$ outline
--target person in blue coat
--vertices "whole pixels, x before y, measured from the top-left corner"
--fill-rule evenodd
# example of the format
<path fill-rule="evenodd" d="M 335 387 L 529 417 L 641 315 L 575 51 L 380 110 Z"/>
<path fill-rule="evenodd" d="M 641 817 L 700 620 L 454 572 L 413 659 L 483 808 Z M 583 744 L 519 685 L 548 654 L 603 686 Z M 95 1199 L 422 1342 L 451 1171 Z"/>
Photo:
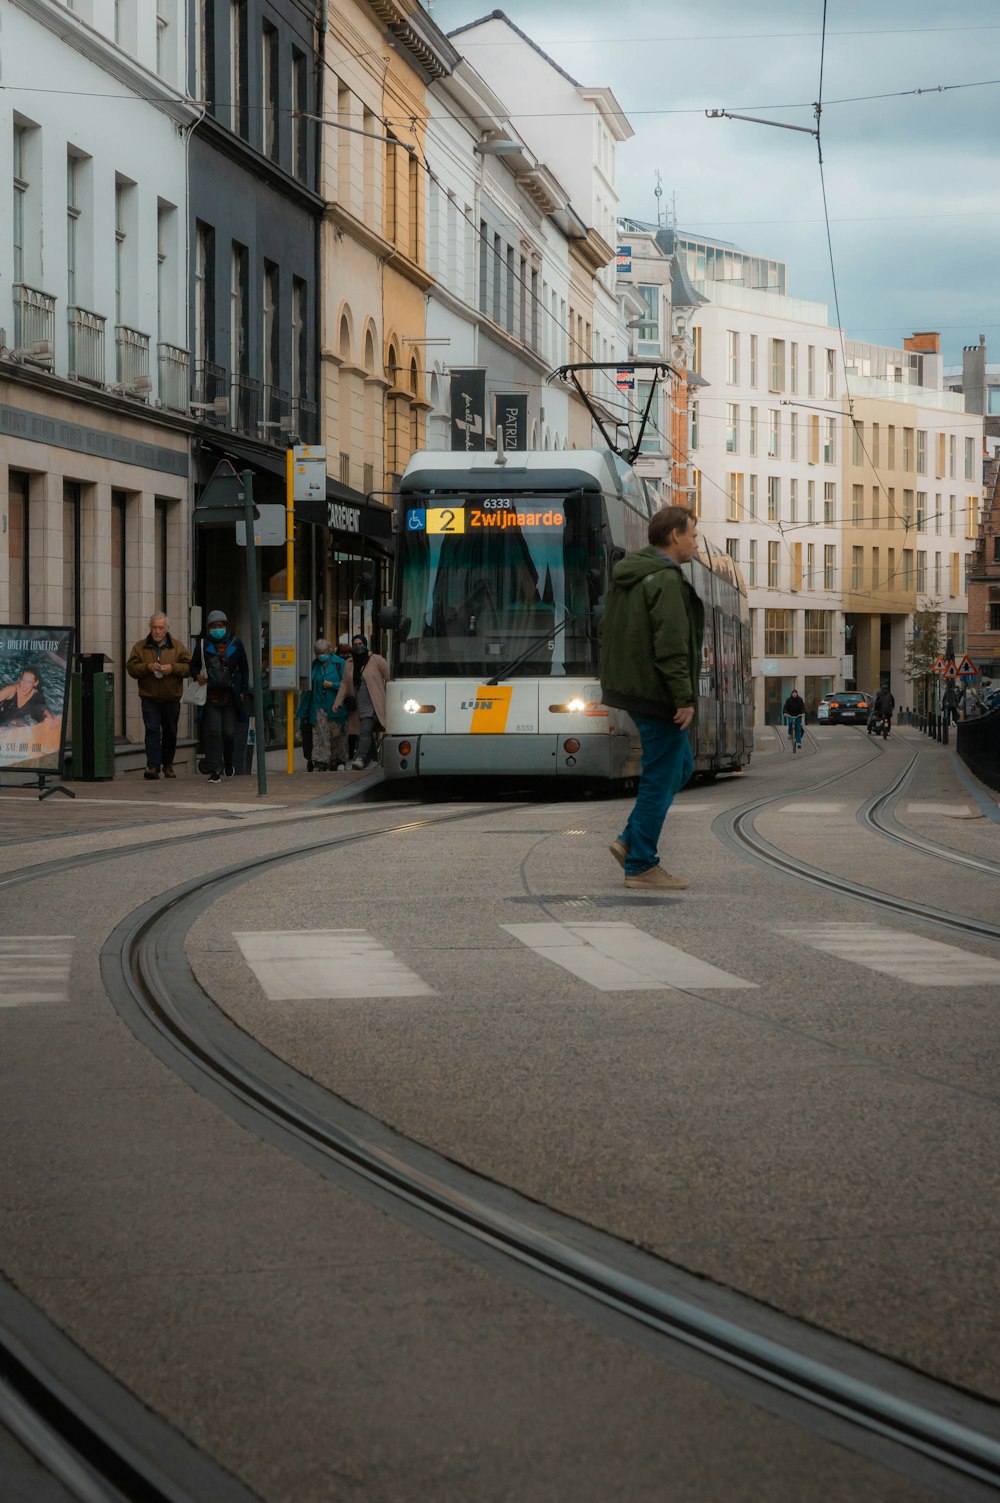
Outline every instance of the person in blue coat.
<path fill-rule="evenodd" d="M 345 666 L 344 660 L 333 651 L 332 643 L 322 637 L 315 642 L 309 697 L 308 719 L 313 729 L 311 757 L 316 770 L 344 770 L 346 757 L 346 711 L 334 709 Z"/>
<path fill-rule="evenodd" d="M 205 757 L 211 783 L 218 783 L 235 773 L 234 751 L 237 724 L 248 720 L 246 701 L 250 688 L 249 665 L 245 649 L 240 639 L 232 634 L 224 611 L 212 610 L 207 617 L 207 635 L 197 642 L 191 658 L 191 674 L 198 682 L 207 684 L 206 702 L 202 711 Z"/>

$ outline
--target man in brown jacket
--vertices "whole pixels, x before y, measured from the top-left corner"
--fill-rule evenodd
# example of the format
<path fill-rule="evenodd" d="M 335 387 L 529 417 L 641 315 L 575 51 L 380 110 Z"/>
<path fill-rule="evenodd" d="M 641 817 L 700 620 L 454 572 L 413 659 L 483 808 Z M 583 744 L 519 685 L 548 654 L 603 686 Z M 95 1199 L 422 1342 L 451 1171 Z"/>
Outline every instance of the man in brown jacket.
<path fill-rule="evenodd" d="M 147 766 L 143 776 L 148 780 L 158 780 L 161 771 L 166 778 L 175 778 L 173 760 L 175 756 L 180 705 L 184 678 L 189 675 L 191 659 L 188 648 L 171 638 L 168 619 L 164 613 L 156 613 L 149 618 L 149 634 L 133 646 L 126 665 L 127 673 L 137 680 L 145 733 Z"/>

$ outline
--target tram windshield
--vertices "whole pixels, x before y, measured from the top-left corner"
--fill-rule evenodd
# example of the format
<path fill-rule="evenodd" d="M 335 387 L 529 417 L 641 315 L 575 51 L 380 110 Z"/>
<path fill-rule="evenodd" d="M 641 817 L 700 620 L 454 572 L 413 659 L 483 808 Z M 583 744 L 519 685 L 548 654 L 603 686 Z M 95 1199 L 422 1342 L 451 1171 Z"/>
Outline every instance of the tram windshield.
<path fill-rule="evenodd" d="M 407 497 L 399 543 L 401 586 L 396 661 L 397 676 L 528 677 L 593 676 L 597 668 L 597 643 L 592 639 L 592 580 L 600 578 L 602 535 L 599 529 L 600 497 L 580 492 L 572 495 L 452 496 Z"/>

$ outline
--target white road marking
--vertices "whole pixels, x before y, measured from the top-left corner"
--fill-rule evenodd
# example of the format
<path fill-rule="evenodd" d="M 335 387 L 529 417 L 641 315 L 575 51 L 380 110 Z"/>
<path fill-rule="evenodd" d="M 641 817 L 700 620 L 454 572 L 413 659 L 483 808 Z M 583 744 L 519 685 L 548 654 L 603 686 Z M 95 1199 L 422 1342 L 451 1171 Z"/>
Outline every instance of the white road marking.
<path fill-rule="evenodd" d="M 925 939 L 904 931 L 895 931 L 876 924 L 830 923 L 779 929 L 777 932 L 797 942 L 877 972 L 925 987 L 952 987 L 1000 984 L 1000 961 L 936 941 Z"/>
<path fill-rule="evenodd" d="M 150 799 L 123 799 L 80 796 L 73 802 L 61 802 L 57 807 L 64 813 L 78 812 L 93 805 L 166 809 L 182 809 L 208 813 L 221 811 L 236 812 L 259 811 L 257 804 L 247 803 L 242 804 L 169 800 L 151 795 Z M 286 805 L 270 804 L 265 807 L 269 810 L 285 809 Z"/>
<path fill-rule="evenodd" d="M 334 930 L 268 931 L 234 933 L 234 937 L 267 997 L 273 1001 L 433 995 L 435 991 L 362 928 Z"/>
<path fill-rule="evenodd" d="M 0 1008 L 10 1008 L 68 1001 L 68 987 L 71 958 L 75 937 L 70 935 L 0 936 Z"/>
<path fill-rule="evenodd" d="M 603 992 L 678 988 L 693 989 L 754 989 L 756 984 L 734 976 L 659 940 L 628 923 L 531 923 L 500 926 L 529 948 Z"/>
<path fill-rule="evenodd" d="M 908 802 L 906 807 L 907 812 L 911 814 L 931 814 L 962 818 L 973 817 L 973 811 L 965 804 L 958 804 L 923 802 Z"/>
<path fill-rule="evenodd" d="M 777 812 L 788 814 L 800 813 L 814 815 L 829 815 L 842 813 L 846 806 L 842 803 L 828 803 L 802 800 L 782 806 Z"/>

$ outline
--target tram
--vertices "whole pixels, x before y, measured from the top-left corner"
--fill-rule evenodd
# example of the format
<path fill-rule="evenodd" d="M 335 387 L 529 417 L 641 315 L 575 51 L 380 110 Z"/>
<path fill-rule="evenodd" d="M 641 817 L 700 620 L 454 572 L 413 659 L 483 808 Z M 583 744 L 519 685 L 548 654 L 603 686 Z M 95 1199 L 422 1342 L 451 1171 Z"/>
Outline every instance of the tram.
<path fill-rule="evenodd" d="M 638 777 L 641 753 L 636 728 L 627 713 L 601 704 L 597 627 L 612 568 L 625 554 L 647 545 L 647 522 L 660 503 L 622 456 L 611 449 L 483 453 L 417 452 L 401 478 L 396 521 L 397 552 L 394 600 L 382 609 L 380 623 L 391 631 L 391 678 L 388 689 L 382 769 L 388 779 L 464 776 L 562 777 L 604 782 Z M 703 541 L 698 556 L 683 569 L 705 605 L 706 626 L 696 719 L 690 731 L 696 772 L 707 778 L 748 765 L 752 746 L 749 612 L 743 579 L 730 557 Z"/>

